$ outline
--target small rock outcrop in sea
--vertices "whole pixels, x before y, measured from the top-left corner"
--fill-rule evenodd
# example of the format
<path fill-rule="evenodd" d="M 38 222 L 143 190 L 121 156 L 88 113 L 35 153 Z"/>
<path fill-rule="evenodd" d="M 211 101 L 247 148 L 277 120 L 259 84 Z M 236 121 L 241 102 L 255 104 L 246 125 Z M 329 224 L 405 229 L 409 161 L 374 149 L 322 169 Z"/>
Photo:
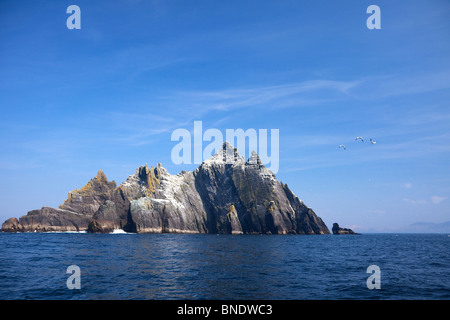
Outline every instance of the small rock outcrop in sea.
<path fill-rule="evenodd" d="M 82 188 L 70 192 L 67 199 L 57 209 L 46 207 L 28 212 L 24 217 L 8 219 L 2 226 L 2 231 L 9 232 L 84 231 L 95 233 L 108 233 L 117 229 L 137 233 L 211 233 L 234 234 L 329 234 L 330 232 L 324 222 L 291 191 L 286 184 L 280 183 L 272 172 L 265 167 L 257 154 L 253 153 L 247 161 L 239 155 L 236 148 L 225 142 L 220 150 L 196 169 L 190 172 L 183 171 L 176 175 L 172 175 L 159 164 L 155 167 L 141 166 L 118 187 L 114 181 L 110 182 L 101 170 Z"/>
<path fill-rule="evenodd" d="M 358 235 L 360 234 L 355 232 L 351 229 L 343 228 L 340 227 L 338 223 L 333 223 L 332 232 L 332 233 L 336 235 L 347 234 L 351 234 Z"/>

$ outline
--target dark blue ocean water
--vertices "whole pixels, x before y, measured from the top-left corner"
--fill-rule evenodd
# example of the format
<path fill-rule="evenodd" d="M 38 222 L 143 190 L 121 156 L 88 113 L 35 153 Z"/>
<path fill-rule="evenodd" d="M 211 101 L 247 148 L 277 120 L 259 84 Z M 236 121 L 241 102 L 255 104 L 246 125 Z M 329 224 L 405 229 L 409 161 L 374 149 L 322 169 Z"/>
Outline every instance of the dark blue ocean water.
<path fill-rule="evenodd" d="M 284 299 L 450 299 L 450 237 L 446 234 L 367 234 L 359 236 L 343 235 L 305 236 L 207 235 L 153 234 L 102 234 L 36 233 L 14 234 L 0 233 L 0 299 Z M 81 271 L 81 289 L 68 290 L 66 282 L 70 274 L 65 273 L 69 265 L 78 265 Z M 370 275 L 366 271 L 369 265 L 379 265 L 381 289 L 368 290 L 366 281 Z"/>

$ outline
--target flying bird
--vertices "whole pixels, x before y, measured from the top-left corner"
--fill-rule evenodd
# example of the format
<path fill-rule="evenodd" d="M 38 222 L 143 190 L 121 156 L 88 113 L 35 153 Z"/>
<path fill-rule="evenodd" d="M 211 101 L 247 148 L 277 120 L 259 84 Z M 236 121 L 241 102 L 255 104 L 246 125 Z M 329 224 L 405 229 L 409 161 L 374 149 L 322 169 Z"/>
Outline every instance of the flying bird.
<path fill-rule="evenodd" d="M 371 137 L 370 140 L 372 144 L 376 144 L 376 140 L 375 142 Z"/>
<path fill-rule="evenodd" d="M 355 138 L 356 142 L 359 138 L 362 142 L 364 142 L 363 138 L 359 136 Z"/>
<path fill-rule="evenodd" d="M 345 145 L 339 145 L 339 148 L 343 148 L 345 151 L 346 149 Z"/>

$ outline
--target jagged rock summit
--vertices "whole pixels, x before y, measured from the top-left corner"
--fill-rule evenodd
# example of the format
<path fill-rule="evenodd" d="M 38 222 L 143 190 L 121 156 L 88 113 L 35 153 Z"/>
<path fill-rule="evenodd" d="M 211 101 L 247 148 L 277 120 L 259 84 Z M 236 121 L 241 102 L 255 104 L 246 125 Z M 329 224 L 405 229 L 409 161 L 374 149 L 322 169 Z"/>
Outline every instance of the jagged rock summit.
<path fill-rule="evenodd" d="M 70 192 L 64 203 L 57 208 L 44 207 L 38 210 L 33 210 L 19 219 L 11 218 L 3 223 L 1 231 L 10 232 L 85 231 L 96 233 L 109 233 L 116 229 L 137 233 L 211 233 L 234 234 L 329 234 L 330 232 L 322 220 L 296 196 L 292 192 L 287 185 L 279 182 L 273 173 L 263 165 L 258 155 L 254 151 L 247 161 L 239 155 L 236 149 L 226 141 L 220 150 L 193 171 L 171 175 L 160 163 L 155 167 L 141 166 L 118 187 L 114 181 L 109 182 L 105 174 L 101 171 L 82 188 Z"/>

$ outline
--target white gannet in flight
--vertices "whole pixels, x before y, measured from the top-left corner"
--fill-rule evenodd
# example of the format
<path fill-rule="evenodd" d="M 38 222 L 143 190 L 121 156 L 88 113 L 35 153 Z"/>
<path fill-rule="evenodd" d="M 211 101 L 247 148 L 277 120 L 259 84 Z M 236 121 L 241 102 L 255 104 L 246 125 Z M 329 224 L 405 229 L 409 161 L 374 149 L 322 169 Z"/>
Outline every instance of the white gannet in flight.
<path fill-rule="evenodd" d="M 360 139 L 363 143 L 364 142 L 363 138 L 359 136 L 354 139 L 356 140 Z"/>
<path fill-rule="evenodd" d="M 345 151 L 346 149 L 345 145 L 339 145 L 339 148 L 343 148 Z"/>
<path fill-rule="evenodd" d="M 370 140 L 372 144 L 376 144 L 376 140 L 375 142 L 371 137 Z"/>

